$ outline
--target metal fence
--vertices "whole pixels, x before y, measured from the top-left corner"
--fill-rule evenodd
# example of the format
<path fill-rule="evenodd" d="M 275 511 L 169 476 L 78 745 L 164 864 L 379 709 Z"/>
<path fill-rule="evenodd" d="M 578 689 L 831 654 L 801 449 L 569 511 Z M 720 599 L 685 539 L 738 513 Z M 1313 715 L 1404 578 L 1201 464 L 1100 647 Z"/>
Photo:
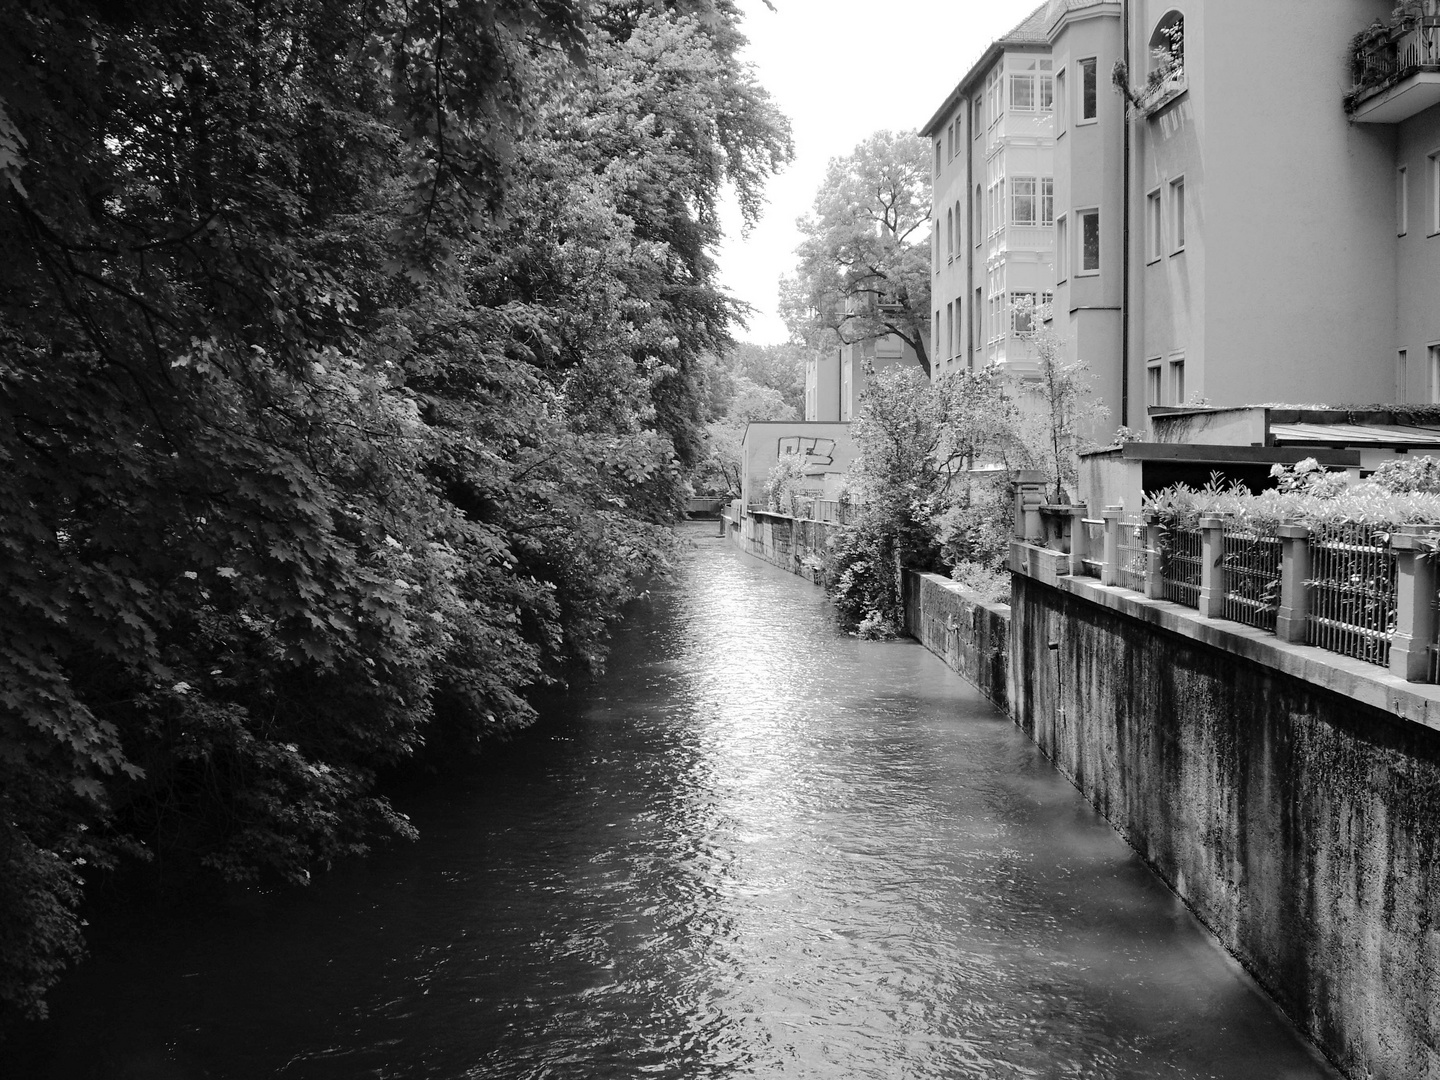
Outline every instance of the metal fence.
<path fill-rule="evenodd" d="M 1081 561 L 1081 571 L 1084 576 L 1101 578 L 1104 557 L 1105 523 L 1103 519 L 1081 518 L 1081 524 L 1085 532 L 1084 556 Z"/>
<path fill-rule="evenodd" d="M 1198 608 L 1202 576 L 1201 537 L 1199 529 L 1190 529 L 1164 525 L 1160 531 L 1162 593 L 1165 599 L 1193 608 Z"/>
<path fill-rule="evenodd" d="M 1146 542 L 1147 527 L 1143 519 L 1121 519 L 1118 524 L 1118 564 L 1116 570 L 1116 581 L 1118 585 L 1140 592 L 1144 592 L 1149 552 Z"/>
<path fill-rule="evenodd" d="M 1280 601 L 1282 544 L 1277 536 L 1228 525 L 1223 530 L 1223 562 L 1225 587 L 1224 618 L 1274 633 Z"/>
<path fill-rule="evenodd" d="M 1380 666 L 1388 664 L 1390 640 L 1394 628 L 1396 609 L 1396 562 L 1385 532 L 1364 524 L 1326 525 L 1315 526 L 1310 537 L 1310 599 L 1307 632 L 1307 643 Z"/>

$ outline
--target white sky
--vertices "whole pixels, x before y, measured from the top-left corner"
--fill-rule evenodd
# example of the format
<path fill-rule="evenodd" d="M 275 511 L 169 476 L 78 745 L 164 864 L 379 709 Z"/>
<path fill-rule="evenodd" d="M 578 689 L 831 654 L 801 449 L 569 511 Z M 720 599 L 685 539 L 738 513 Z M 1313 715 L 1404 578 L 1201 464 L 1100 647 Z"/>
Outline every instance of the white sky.
<path fill-rule="evenodd" d="M 810 209 L 829 160 L 848 153 L 869 134 L 882 128 L 918 130 L 932 115 L 989 43 L 1025 18 L 1040 0 L 809 0 L 772 0 L 777 11 L 769 11 L 761 0 L 739 0 L 746 17 L 742 29 L 751 42 L 744 55 L 792 126 L 796 153 L 791 166 L 767 185 L 769 204 L 760 223 L 747 239 L 740 236 L 739 212 L 732 207 L 725 220 L 727 239 L 719 254 L 724 282 L 731 293 L 755 307 L 748 330 L 737 329 L 737 338 L 763 344 L 782 343 L 788 335 L 777 313 L 778 278 L 794 271 L 794 251 L 800 240 L 794 221 Z"/>

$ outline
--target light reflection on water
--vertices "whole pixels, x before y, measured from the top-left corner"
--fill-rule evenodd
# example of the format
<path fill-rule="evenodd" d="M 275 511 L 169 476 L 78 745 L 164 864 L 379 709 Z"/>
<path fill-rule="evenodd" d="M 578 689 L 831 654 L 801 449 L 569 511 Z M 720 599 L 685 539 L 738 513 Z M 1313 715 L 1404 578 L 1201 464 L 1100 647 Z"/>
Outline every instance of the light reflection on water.
<path fill-rule="evenodd" d="M 422 841 L 343 869 L 304 894 L 265 898 L 217 917 L 142 920 L 113 938 L 57 1000 L 57 1017 L 24 1066 L 35 1077 L 463 1077 L 1148 1078 L 1333 1077 L 1178 904 L 1013 725 L 914 643 L 868 644 L 838 635 L 817 589 L 709 539 L 700 539 L 677 588 L 662 590 L 619 636 L 608 675 L 472 777 L 415 799 Z"/>

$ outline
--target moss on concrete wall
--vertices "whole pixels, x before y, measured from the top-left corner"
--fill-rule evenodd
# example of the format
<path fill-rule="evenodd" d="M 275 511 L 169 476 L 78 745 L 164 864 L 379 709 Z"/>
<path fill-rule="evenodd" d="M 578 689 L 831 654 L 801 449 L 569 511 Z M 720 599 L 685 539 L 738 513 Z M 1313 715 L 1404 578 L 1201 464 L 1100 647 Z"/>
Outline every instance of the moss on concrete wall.
<path fill-rule="evenodd" d="M 1353 1077 L 1440 1077 L 1440 881 L 1435 860 L 1440 831 L 1440 732 L 1017 574 L 1012 603 L 1012 715 L 1270 992 L 1285 1011 Z"/>
<path fill-rule="evenodd" d="M 953 669 L 977 687 L 1002 710 L 1008 709 L 1009 608 L 1005 605 L 988 604 L 950 580 L 937 574 L 907 571 L 905 577 L 906 631 L 939 656 Z"/>

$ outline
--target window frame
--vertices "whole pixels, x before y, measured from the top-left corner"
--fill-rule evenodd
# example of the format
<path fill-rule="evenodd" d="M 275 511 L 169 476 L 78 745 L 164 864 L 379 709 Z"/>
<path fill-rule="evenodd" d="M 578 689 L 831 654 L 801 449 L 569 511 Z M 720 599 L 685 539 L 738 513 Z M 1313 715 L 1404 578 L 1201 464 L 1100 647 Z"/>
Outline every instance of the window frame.
<path fill-rule="evenodd" d="M 1075 239 L 1077 257 L 1073 273 L 1075 277 L 1084 277 L 1097 276 L 1101 273 L 1102 257 L 1102 237 L 1100 227 L 1100 207 L 1085 207 L 1075 209 L 1075 217 L 1079 223 Z M 1086 266 L 1085 251 L 1085 220 L 1091 217 L 1095 219 L 1096 258 L 1094 268 Z"/>
<path fill-rule="evenodd" d="M 1068 128 L 1068 119 L 1066 111 L 1068 104 L 1068 81 L 1066 77 L 1067 68 L 1061 67 L 1054 74 L 1054 88 L 1053 95 L 1054 115 L 1056 119 L 1056 135 L 1057 139 L 1065 134 Z"/>
<path fill-rule="evenodd" d="M 1186 384 L 1185 373 L 1185 356 L 1182 352 L 1168 357 L 1166 365 L 1168 382 L 1174 406 L 1179 407 L 1184 404 Z"/>
<path fill-rule="evenodd" d="M 1182 175 L 1169 181 L 1169 190 L 1171 207 L 1170 220 L 1172 243 L 1170 252 L 1172 256 L 1184 251 L 1186 243 L 1185 217 L 1186 213 L 1186 176 Z"/>
<path fill-rule="evenodd" d="M 1098 56 L 1078 58 L 1076 63 L 1081 73 L 1081 88 L 1076 102 L 1077 108 L 1076 126 L 1092 124 L 1098 122 L 1099 84 L 1099 71 Z M 1085 114 L 1087 75 L 1094 83 L 1094 113 L 1089 115 Z"/>
<path fill-rule="evenodd" d="M 1440 148 L 1427 154 L 1427 198 L 1429 214 L 1429 226 L 1427 237 L 1440 236 Z"/>
<path fill-rule="evenodd" d="M 1045 176 L 1038 178 L 1039 225 L 1046 228 L 1053 227 L 1056 219 L 1055 209 L 1054 176 Z"/>
<path fill-rule="evenodd" d="M 1428 403 L 1435 404 L 1440 404 L 1440 340 L 1428 342 L 1426 346 Z"/>
<path fill-rule="evenodd" d="M 1146 193 L 1146 209 L 1145 222 L 1147 234 L 1145 241 L 1145 261 L 1147 266 L 1160 261 L 1164 255 L 1163 232 L 1163 222 L 1164 218 L 1162 196 L 1162 188 L 1158 186 Z"/>
<path fill-rule="evenodd" d="M 1146 387 L 1147 407 L 1161 407 L 1163 403 L 1163 357 L 1157 355 L 1146 359 Z"/>
<path fill-rule="evenodd" d="M 1396 236 L 1405 236 L 1408 232 L 1408 167 L 1403 165 L 1396 169 L 1395 202 Z"/>
<path fill-rule="evenodd" d="M 1009 222 L 1019 227 L 1036 227 L 1039 223 L 1039 194 L 1040 178 L 1033 175 L 1009 176 Z M 1022 220 L 1020 213 L 1022 206 L 1028 207 L 1028 220 Z M 1027 183 L 1030 189 L 1027 195 L 1018 189 Z"/>
<path fill-rule="evenodd" d="M 1062 213 L 1057 216 L 1055 221 L 1057 262 L 1056 263 L 1056 281 L 1057 285 L 1068 281 L 1070 269 L 1070 252 L 1068 246 L 1068 214 Z"/>

